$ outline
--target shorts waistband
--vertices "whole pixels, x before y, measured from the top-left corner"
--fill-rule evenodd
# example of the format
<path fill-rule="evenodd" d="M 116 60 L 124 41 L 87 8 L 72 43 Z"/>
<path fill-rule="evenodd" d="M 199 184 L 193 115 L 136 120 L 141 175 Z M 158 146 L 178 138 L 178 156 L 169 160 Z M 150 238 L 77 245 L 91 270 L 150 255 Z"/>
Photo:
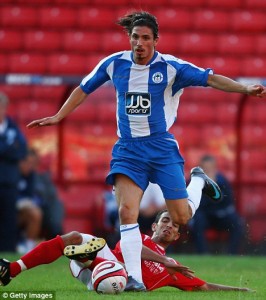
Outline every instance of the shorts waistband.
<path fill-rule="evenodd" d="M 122 142 L 138 142 L 149 141 L 163 138 L 167 138 L 168 137 L 173 138 L 173 136 L 172 134 L 168 132 L 163 132 L 165 133 L 159 133 L 153 134 L 149 136 L 140 137 L 132 138 L 120 138 L 118 139 Z"/>

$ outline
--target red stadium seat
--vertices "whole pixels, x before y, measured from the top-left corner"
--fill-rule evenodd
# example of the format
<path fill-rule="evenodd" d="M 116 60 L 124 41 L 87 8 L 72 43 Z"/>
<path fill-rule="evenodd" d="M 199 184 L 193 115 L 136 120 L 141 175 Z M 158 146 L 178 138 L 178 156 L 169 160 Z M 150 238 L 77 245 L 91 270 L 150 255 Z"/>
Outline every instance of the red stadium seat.
<path fill-rule="evenodd" d="M 22 99 L 28 99 L 32 96 L 31 95 L 32 86 L 28 85 L 17 85 L 1 84 L 0 87 L 0 91 L 3 92 L 8 95 L 9 98 L 11 102 L 15 102 L 16 103 Z"/>
<path fill-rule="evenodd" d="M 247 186 L 243 186 L 241 192 L 241 203 L 240 201 L 241 212 L 245 217 L 252 216 L 256 216 L 260 214 L 266 214 L 266 203 L 264 199 L 264 194 L 265 196 L 266 189 L 263 185 L 263 187 L 255 186 L 257 187 Z"/>
<path fill-rule="evenodd" d="M 218 36 L 217 40 L 218 46 L 217 52 L 221 55 L 223 55 L 223 56 L 228 54 L 233 55 L 239 55 L 243 54 L 247 55 L 249 54 L 253 54 L 255 50 L 256 49 L 255 44 L 254 36 L 250 35 L 243 35 L 227 34 L 223 34 L 219 36 Z"/>
<path fill-rule="evenodd" d="M 129 39 L 127 35 L 125 33 L 121 32 L 114 31 L 112 32 L 104 32 L 102 36 L 102 49 L 106 54 L 110 54 L 114 52 L 118 52 L 124 50 L 129 50 L 130 48 Z"/>
<path fill-rule="evenodd" d="M 266 78 L 266 54 L 265 56 L 257 57 L 249 56 L 251 57 L 245 58 L 243 59 L 242 64 L 242 72 L 243 76 L 252 77 L 262 77 Z"/>
<path fill-rule="evenodd" d="M 251 148 L 260 147 L 265 147 L 265 143 L 266 129 L 263 123 L 262 125 L 259 124 L 247 124 L 242 127 L 243 141 L 243 145 L 248 148 L 247 149 Z"/>
<path fill-rule="evenodd" d="M 178 38 L 178 34 L 173 32 L 163 32 L 161 33 L 160 34 L 160 39 L 157 47 L 156 47 L 158 51 L 162 53 L 174 55 L 178 53 L 179 49 L 179 43 L 177 42 Z"/>
<path fill-rule="evenodd" d="M 266 21 L 265 14 L 264 12 L 260 12 L 249 10 L 250 11 L 244 10 L 246 11 L 236 11 L 231 14 L 231 21 L 230 19 L 231 29 L 235 32 L 239 32 L 237 31 L 244 32 L 252 32 L 259 33 L 257 32 L 265 33 L 266 29 Z"/>
<path fill-rule="evenodd" d="M 102 205 L 101 201 L 101 196 L 103 192 L 103 187 L 95 185 L 96 186 L 91 186 L 87 184 L 78 183 L 74 184 L 69 184 L 65 187 L 59 187 L 59 193 L 64 203 L 65 209 L 66 207 L 66 212 L 67 216 L 77 217 L 80 216 L 85 216 L 97 217 L 92 215 L 93 211 L 98 205 Z"/>
<path fill-rule="evenodd" d="M 40 10 L 39 22 L 41 27 L 50 28 L 71 28 L 76 25 L 77 19 L 75 12 L 76 11 L 71 8 L 58 6 L 54 6 L 50 7 L 49 6 L 45 7 L 41 7 Z"/>
<path fill-rule="evenodd" d="M 216 49 L 216 39 L 214 35 L 202 33 L 183 33 L 185 34 L 180 34 L 178 41 L 180 53 L 191 54 L 203 55 L 215 53 Z"/>
<path fill-rule="evenodd" d="M 110 122 L 114 124 L 116 124 L 116 104 L 115 99 L 110 99 L 110 101 L 107 101 L 101 102 L 96 105 L 96 109 L 98 117 L 98 121 L 101 122 Z"/>
<path fill-rule="evenodd" d="M 202 59 L 203 65 L 201 65 L 205 68 L 212 68 L 216 74 L 220 74 L 231 77 L 237 77 L 241 75 L 241 62 L 238 58 L 231 56 L 227 57 L 227 56 L 208 56 Z"/>
<path fill-rule="evenodd" d="M 161 1 L 165 1 L 163 0 L 159 0 L 157 5 L 157 1 L 156 4 L 156 5 L 149 3 L 153 0 L 148 0 L 147 4 L 146 1 L 142 1 L 142 3 L 136 3 L 136 6 L 132 1 L 130 5 L 121 6 L 117 6 L 117 8 L 114 12 L 114 23 L 115 23 L 122 17 L 130 13 L 141 10 L 148 11 L 148 12 L 154 14 L 157 18 L 157 13 L 159 10 L 160 5 L 162 9 L 166 9 L 166 7 L 165 2 L 162 6 L 158 3 Z M 116 23 L 114 28 L 117 30 L 121 30 L 123 28 L 118 25 Z M 133 1 L 139 2 L 139 0 L 135 0 Z M 167 8 L 171 8 L 170 4 Z"/>
<path fill-rule="evenodd" d="M 98 230 L 104 226 L 104 201 L 103 197 L 104 187 L 103 185 L 92 185 L 85 184 L 79 183 L 81 184 L 68 184 L 65 186 L 59 187 L 59 194 L 64 204 L 66 217 L 64 223 L 64 231 L 67 232 L 75 230 L 82 232 L 89 232 L 93 234 Z"/>
<path fill-rule="evenodd" d="M 86 68 L 85 57 L 81 55 L 73 54 L 74 55 L 62 54 L 51 54 L 47 59 L 47 63 L 48 73 L 53 74 L 62 74 L 64 75 L 69 74 L 73 74 L 73 75 L 77 74 L 84 75 L 86 72 Z"/>
<path fill-rule="evenodd" d="M 20 32 L 19 31 L 11 30 L 0 30 L 0 47 L 1 51 L 9 51 L 20 50 L 22 46 L 22 36 Z"/>
<path fill-rule="evenodd" d="M 211 88 L 195 87 L 190 87 L 192 88 L 187 88 L 185 89 L 183 94 L 181 97 L 182 100 L 181 105 L 185 101 L 189 103 L 191 101 L 201 103 L 203 103 L 201 102 L 213 104 L 219 102 L 224 102 L 224 95 L 225 94 L 220 91 Z"/>
<path fill-rule="evenodd" d="M 216 107 L 216 111 L 219 112 L 215 115 L 215 119 L 217 123 L 224 124 L 230 124 L 234 125 L 235 124 L 238 108 L 238 104 L 236 103 L 237 102 L 233 103 L 227 99 L 223 102 L 225 103 L 219 103 Z"/>
<path fill-rule="evenodd" d="M 170 53 L 172 54 L 176 54 L 174 55 L 178 57 L 178 58 L 193 64 L 199 67 L 203 67 L 203 58 L 204 57 L 200 56 L 193 54 L 194 55 L 190 54 L 191 55 L 187 54 L 187 55 L 185 54 L 179 55 L 178 51 L 175 53 Z"/>
<path fill-rule="evenodd" d="M 101 146 L 109 147 L 113 147 L 113 143 L 117 138 L 117 131 L 116 124 L 114 123 L 103 122 L 101 123 L 88 124 L 90 123 L 85 123 L 82 129 L 84 134 L 87 134 L 88 136 L 100 138 L 98 137 L 102 137 Z M 105 152 L 105 156 L 108 156 L 107 152 L 106 154 Z M 106 161 L 106 158 L 103 158 L 104 161 Z"/>
<path fill-rule="evenodd" d="M 154 13 L 157 17 L 160 28 L 160 32 L 162 35 L 165 30 L 169 30 L 175 32 L 175 33 L 179 31 L 191 28 L 192 22 L 191 14 L 189 10 L 180 9 L 178 10 L 171 8 L 166 8 L 164 9 L 157 9 Z M 178 45 L 177 40 L 172 41 Z"/>
<path fill-rule="evenodd" d="M 50 100 L 58 103 L 62 101 L 66 91 L 66 87 L 62 85 L 57 86 L 47 85 L 33 85 L 31 88 L 31 95 L 33 99 L 39 100 L 43 100 L 48 101 Z"/>
<path fill-rule="evenodd" d="M 24 4 L 29 4 L 33 5 L 31 4 L 36 4 L 36 1 L 34 0 L 16 0 L 16 2 Z M 55 0 L 50 1 L 52 0 L 38 0 L 38 4 L 48 4 L 46 5 L 52 4 L 50 3 L 54 1 Z M 12 3 L 12 0 L 11 1 Z"/>
<path fill-rule="evenodd" d="M 243 175 L 251 175 L 249 174 L 250 172 L 252 177 L 255 172 L 264 171 L 265 175 L 266 173 L 266 158 L 265 153 L 262 148 L 260 151 L 258 148 L 250 148 L 250 149 L 243 150 L 241 154 L 242 166 Z M 259 182 L 263 181 L 264 182 L 265 177 L 261 177 L 259 181 Z M 249 178 L 250 179 L 253 177 Z"/>
<path fill-rule="evenodd" d="M 73 5 L 73 3 L 76 5 L 86 5 L 88 4 L 88 0 L 53 0 L 49 2 L 54 2 L 59 4 L 62 5 L 68 4 Z M 41 0 L 44 1 L 50 1 L 48 0 Z M 90 2 L 92 2 L 91 0 Z"/>
<path fill-rule="evenodd" d="M 115 17 L 115 21 L 116 21 L 122 17 L 128 14 L 136 11 L 137 10 L 133 8 L 128 6 L 128 5 L 124 6 L 117 6 L 116 10 L 114 11 Z M 123 28 L 119 26 L 121 25 L 117 25 L 116 29 L 120 30 L 119 29 L 119 28 L 121 29 Z M 102 0 L 98 0 L 100 1 Z M 107 1 L 109 0 L 105 0 Z"/>
<path fill-rule="evenodd" d="M 205 123 L 209 122 L 211 123 L 215 121 L 216 117 L 216 107 L 214 103 L 210 103 L 199 101 L 197 100 L 199 99 L 194 100 L 194 101 L 190 99 L 188 102 L 184 101 L 181 103 L 177 113 L 177 118 L 178 122 L 180 122 L 184 124 L 200 124 L 203 122 Z"/>
<path fill-rule="evenodd" d="M 64 172 L 69 180 L 88 180 L 89 175 L 91 181 L 99 181 L 99 177 L 97 179 L 95 177 L 102 173 L 103 169 L 110 165 L 111 152 L 113 145 L 117 139 L 116 132 L 116 126 L 110 123 L 105 123 L 101 124 L 96 122 L 88 122 L 87 119 L 84 123 L 78 122 L 71 122 L 67 119 L 65 126 L 64 137 L 68 146 L 64 148 L 64 157 L 66 158 L 64 164 Z M 99 168 L 102 170 L 98 173 L 95 169 Z M 104 182 L 104 178 L 101 178 L 100 182 Z"/>
<path fill-rule="evenodd" d="M 20 121 L 25 122 L 31 121 L 33 118 L 36 119 L 45 117 L 50 115 L 54 115 L 57 111 L 58 110 L 58 106 L 56 103 L 52 102 L 51 101 L 47 102 L 41 100 L 27 99 L 21 99 L 21 101 L 17 102 L 17 107 L 18 113 L 17 115 Z"/>
<path fill-rule="evenodd" d="M 265 0 L 246 0 L 246 5 L 248 8 L 249 9 L 266 9 L 266 4 Z"/>
<path fill-rule="evenodd" d="M 256 36 L 256 53 L 260 55 L 265 55 L 266 53 L 266 36 L 265 34 L 261 34 Z"/>
<path fill-rule="evenodd" d="M 265 218 L 261 217 L 263 218 L 252 218 L 252 219 L 248 221 L 249 234 L 249 238 L 252 243 L 262 243 L 265 241 L 266 231 L 266 223 Z"/>
<path fill-rule="evenodd" d="M 70 209 L 69 214 L 71 216 L 66 216 L 63 221 L 63 231 L 65 234 L 75 230 L 79 232 L 83 232 L 87 233 L 88 232 L 93 233 L 94 224 L 92 224 L 92 221 L 91 221 L 89 216 L 93 213 L 91 212 L 85 217 L 71 217 L 72 213 Z"/>
<path fill-rule="evenodd" d="M 174 135 L 178 142 L 181 150 L 182 149 L 189 147 L 199 146 L 201 142 L 201 133 L 200 128 L 197 127 L 193 125 L 184 123 L 185 124 L 181 124 L 177 117 L 177 123 L 173 125 L 169 131 Z"/>
<path fill-rule="evenodd" d="M 186 102 L 195 101 L 195 99 L 197 99 L 199 92 L 197 91 L 202 90 L 204 89 L 201 88 L 189 87 L 185 89 L 184 90 L 184 91 L 181 97 L 181 100 L 180 105 L 182 105 L 182 103 L 186 101 Z"/>
<path fill-rule="evenodd" d="M 93 0 L 93 4 L 97 7 L 103 6 L 104 7 L 111 6 L 111 7 L 123 5 L 128 5 L 128 0 L 113 0 L 111 3 L 110 0 Z"/>
<path fill-rule="evenodd" d="M 67 51 L 74 51 L 78 52 L 82 51 L 86 51 L 86 53 L 89 51 L 100 51 L 101 47 L 100 40 L 101 42 L 101 38 L 99 34 L 100 33 L 98 33 L 91 31 L 67 31 L 63 33 L 62 42 L 63 49 Z"/>
<path fill-rule="evenodd" d="M 107 56 L 102 53 L 98 53 L 100 52 L 96 53 L 90 53 L 87 55 L 86 62 L 86 73 L 88 73 L 93 70 L 98 63 L 104 58 Z"/>
<path fill-rule="evenodd" d="M 35 31 L 31 30 L 30 31 L 26 31 L 24 35 L 24 44 L 25 50 L 30 51 L 36 50 L 41 51 L 48 51 L 59 50 L 61 47 L 62 41 L 61 34 L 58 32 L 54 31 L 34 30 Z"/>
<path fill-rule="evenodd" d="M 185 89 L 183 94 L 181 97 L 181 106 L 184 101 L 190 102 L 192 99 L 192 101 L 196 101 L 199 103 L 207 103 L 219 105 L 221 102 L 222 104 L 225 102 L 225 98 L 231 103 L 238 103 L 239 99 L 240 99 L 241 95 L 236 93 L 226 93 L 222 91 L 216 89 L 203 87 L 190 87 L 192 88 L 187 88 Z"/>
<path fill-rule="evenodd" d="M 238 8 L 242 7 L 243 3 L 243 0 L 206 0 L 204 4 L 210 7 L 217 7 L 225 9 L 232 8 Z"/>
<path fill-rule="evenodd" d="M 180 54 L 178 50 L 177 52 L 169 53 L 171 54 L 177 57 L 177 58 L 187 62 L 193 64 L 198 67 L 202 67 L 203 69 L 203 60 L 204 56 L 199 56 L 193 53 L 193 54 L 188 53 L 186 54 L 184 53 Z"/>
<path fill-rule="evenodd" d="M 104 165 L 103 165 L 95 167 L 94 165 L 90 166 L 89 164 L 88 166 L 88 180 L 95 182 L 104 182 L 107 175 L 110 169 L 108 164 Z M 110 162 L 110 159 L 108 159 L 108 162 Z M 110 150 L 111 152 L 111 149 Z"/>
<path fill-rule="evenodd" d="M 202 143 L 206 148 L 204 149 L 209 149 L 216 152 L 220 151 L 224 148 L 225 144 L 228 148 L 228 149 L 236 147 L 235 146 L 235 127 L 229 124 L 223 124 L 219 125 L 215 123 L 211 126 L 207 124 L 203 126 L 202 131 Z"/>
<path fill-rule="evenodd" d="M 223 31 L 228 30 L 230 27 L 230 18 L 229 13 L 222 10 L 209 9 L 205 9 L 203 10 L 196 10 L 195 13 L 190 16 L 193 20 L 194 25 L 194 30 L 204 30 L 213 31 L 211 30 L 218 31 L 216 30 Z"/>
<path fill-rule="evenodd" d="M 1 14 L 0 19 L 0 23 L 3 27 L 7 27 L 12 28 L 10 27 L 19 28 L 30 27 L 34 27 L 37 25 L 38 19 L 38 9 L 32 7 L 17 5 L 6 5 L 8 6 L 3 6 L 0 11 Z"/>
<path fill-rule="evenodd" d="M 187 7 L 202 7 L 205 3 L 206 0 L 192 0 L 188 1 L 180 0 L 171 0 L 167 1 L 168 5 L 171 5 L 173 7 L 184 7 L 182 6 Z"/>
<path fill-rule="evenodd" d="M 9 55 L 0 54 L 0 73 L 4 74 L 9 72 L 8 56 Z"/>
<path fill-rule="evenodd" d="M 153 0 L 147 0 L 143 1 L 137 0 L 133 0 L 129 3 L 133 6 L 131 7 L 135 7 L 136 10 L 146 10 L 152 13 L 155 13 L 151 10 L 153 10 L 155 5 Z M 156 6 L 161 6 L 166 7 L 166 4 L 169 4 L 164 0 L 157 0 L 156 2 Z M 120 0 L 114 0 L 117 1 L 122 1 Z M 95 0 L 98 1 L 102 1 L 100 0 Z M 171 6 L 170 4 L 169 7 Z M 128 5 L 128 2 L 127 3 Z"/>
<path fill-rule="evenodd" d="M 15 54 L 17 53 L 9 55 L 9 72 L 12 73 L 22 73 L 41 74 L 46 73 L 46 57 L 43 55 L 35 54 L 21 53 Z"/>
<path fill-rule="evenodd" d="M 105 29 L 103 30 L 109 29 L 109 30 L 115 27 L 115 23 L 116 21 L 115 17 L 115 13 L 113 9 L 99 8 L 95 6 L 96 7 L 83 7 L 77 10 L 77 18 L 78 26 L 79 26 L 84 30 L 100 30 Z"/>
<path fill-rule="evenodd" d="M 115 102 L 116 97 L 115 92 L 115 90 L 112 84 L 109 84 L 107 83 L 94 91 L 89 97 L 90 101 L 95 102 L 93 103 L 98 104 L 104 102 Z"/>
<path fill-rule="evenodd" d="M 95 104 L 92 100 L 91 102 L 90 95 L 87 100 L 83 103 L 82 102 L 82 106 L 75 109 L 68 117 L 68 121 L 71 122 L 93 122 L 97 120 L 97 116 L 98 112 Z"/>
<path fill-rule="evenodd" d="M 248 124 L 255 124 L 253 125 L 259 124 L 263 124 L 265 123 L 266 109 L 266 105 L 265 101 L 251 101 L 254 99 L 250 99 L 246 105 L 246 108 L 244 112 L 244 122 Z"/>
<path fill-rule="evenodd" d="M 192 141 L 189 141 L 193 143 L 194 144 L 188 146 L 185 150 L 184 155 L 185 161 L 186 159 L 185 168 L 185 173 L 187 174 L 186 178 L 189 178 L 191 168 L 192 168 L 198 165 L 200 159 L 208 150 L 206 147 L 206 145 L 202 145 L 202 142 L 201 139 L 197 145 Z M 192 133 L 188 131 L 187 133 L 185 130 L 185 136 L 182 138 L 187 140 L 190 139 L 190 133 Z M 196 133 L 200 136 L 202 133 L 199 127 Z"/>

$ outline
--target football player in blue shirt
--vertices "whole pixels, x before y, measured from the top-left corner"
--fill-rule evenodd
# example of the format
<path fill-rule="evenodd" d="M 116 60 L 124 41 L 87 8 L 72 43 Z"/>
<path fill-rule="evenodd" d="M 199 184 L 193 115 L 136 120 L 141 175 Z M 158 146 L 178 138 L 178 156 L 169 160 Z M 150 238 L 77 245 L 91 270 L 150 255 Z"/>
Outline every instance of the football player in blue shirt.
<path fill-rule="evenodd" d="M 157 22 L 156 17 L 147 12 L 140 11 L 125 16 L 118 21 L 128 34 L 131 47 L 131 51 L 122 51 L 111 55 L 102 60 L 82 81 L 74 90 L 58 112 L 53 116 L 33 121 L 27 126 L 31 128 L 57 124 L 85 100 L 87 96 L 107 81 L 111 80 L 116 90 L 117 104 L 117 132 L 119 139 L 113 147 L 111 169 L 106 180 L 108 184 L 114 185 L 119 208 L 121 240 L 121 247 L 129 277 L 127 290 L 141 291 L 145 290 L 141 274 L 141 254 L 142 243 L 138 223 L 139 206 L 143 193 L 150 182 L 158 184 L 163 192 L 169 212 L 174 224 L 186 224 L 194 214 L 199 205 L 202 191 L 209 195 L 215 200 L 219 200 L 221 196 L 218 186 L 198 167 L 192 169 L 191 174 L 192 180 L 187 188 L 185 182 L 183 165 L 184 161 L 179 151 L 178 144 L 173 135 L 168 132 L 175 120 L 180 97 L 185 87 L 192 86 L 209 86 L 223 91 L 241 93 L 264 98 L 266 94 L 266 88 L 259 84 L 255 85 L 245 85 L 223 76 L 214 74 L 211 69 L 203 69 L 173 56 L 159 53 L 156 48 L 159 39 Z"/>

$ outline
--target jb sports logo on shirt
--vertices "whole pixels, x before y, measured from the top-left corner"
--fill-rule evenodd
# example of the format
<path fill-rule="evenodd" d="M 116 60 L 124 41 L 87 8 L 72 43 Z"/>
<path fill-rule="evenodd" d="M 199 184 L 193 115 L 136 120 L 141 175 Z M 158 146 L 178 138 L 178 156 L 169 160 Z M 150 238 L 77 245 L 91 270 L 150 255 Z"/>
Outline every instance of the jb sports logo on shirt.
<path fill-rule="evenodd" d="M 151 114 L 151 94 L 149 93 L 139 93 L 130 92 L 126 93 L 126 107 L 125 105 L 126 110 L 126 114 L 132 116 L 150 116 Z"/>

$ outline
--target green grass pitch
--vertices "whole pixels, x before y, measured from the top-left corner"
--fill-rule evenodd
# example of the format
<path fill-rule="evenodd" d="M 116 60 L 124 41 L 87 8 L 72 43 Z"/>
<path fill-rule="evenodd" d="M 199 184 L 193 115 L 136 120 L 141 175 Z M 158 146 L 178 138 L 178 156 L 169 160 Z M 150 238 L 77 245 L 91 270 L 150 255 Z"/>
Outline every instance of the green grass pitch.
<path fill-rule="evenodd" d="M 117 295 L 99 295 L 94 292 L 88 290 L 80 282 L 73 278 L 69 270 L 68 263 L 68 259 L 64 257 L 49 265 L 43 265 L 33 269 L 24 272 L 15 279 L 6 287 L 0 287 L 0 299 L 3 299 L 3 292 L 11 292 L 20 291 L 24 292 L 47 291 L 51 291 L 55 293 L 56 300 L 84 300 L 88 299 L 92 300 L 97 299 L 135 299 L 170 300 L 175 299 L 198 300 L 234 300 L 266 300 L 266 257 L 260 256 L 255 257 L 247 256 L 207 256 L 185 255 L 178 255 L 175 258 L 185 265 L 189 266 L 195 271 L 197 276 L 207 281 L 220 284 L 249 287 L 257 291 L 253 293 L 225 292 L 185 292 L 172 288 L 163 288 L 152 292 L 144 293 L 124 293 Z M 8 260 L 14 260 L 19 256 L 9 255 L 5 255 Z"/>

